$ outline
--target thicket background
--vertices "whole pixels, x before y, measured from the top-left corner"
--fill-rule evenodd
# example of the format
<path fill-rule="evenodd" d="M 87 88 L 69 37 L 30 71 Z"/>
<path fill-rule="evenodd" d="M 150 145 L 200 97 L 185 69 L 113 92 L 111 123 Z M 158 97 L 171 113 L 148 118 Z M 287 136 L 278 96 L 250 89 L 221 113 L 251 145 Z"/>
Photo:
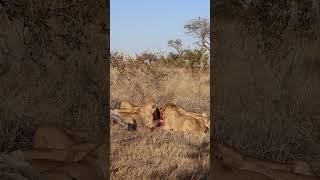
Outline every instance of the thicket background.
<path fill-rule="evenodd" d="M 210 86 L 209 53 L 209 19 L 196 17 L 185 24 L 185 31 L 196 38 L 198 45 L 192 48 L 186 48 L 181 39 L 168 40 L 168 46 L 172 48 L 169 53 L 153 52 L 147 51 L 131 56 L 118 52 L 111 52 L 110 84 L 111 102 L 111 109 L 117 108 L 121 101 L 128 101 L 137 105 L 141 105 L 149 101 L 156 102 L 158 107 L 162 107 L 169 102 L 174 103 L 190 111 L 200 113 L 205 112 L 209 114 L 210 108 Z M 141 127 L 135 132 L 130 132 L 116 124 L 111 124 L 110 142 L 111 148 L 110 157 L 111 161 L 110 174 L 110 179 L 205 179 L 209 176 L 210 166 L 209 159 L 210 155 L 209 140 L 209 133 L 202 139 L 198 138 L 191 133 L 183 134 L 176 132 L 172 132 L 159 129 L 152 132 L 148 129 Z"/>
<path fill-rule="evenodd" d="M 153 52 L 147 51 L 138 53 L 134 56 L 125 54 L 120 52 L 111 52 L 110 84 L 111 96 L 111 108 L 115 108 L 118 101 L 129 101 L 138 104 L 142 104 L 151 101 L 156 102 L 158 106 L 162 106 L 170 102 L 175 103 L 191 111 L 209 113 L 210 93 L 210 76 L 209 78 L 210 71 L 209 67 L 210 37 L 210 23 L 208 18 L 196 17 L 185 23 L 184 28 L 186 33 L 195 38 L 195 42 L 196 46 L 187 49 L 181 39 L 168 40 L 168 46 L 173 50 L 167 53 L 161 52 Z"/>

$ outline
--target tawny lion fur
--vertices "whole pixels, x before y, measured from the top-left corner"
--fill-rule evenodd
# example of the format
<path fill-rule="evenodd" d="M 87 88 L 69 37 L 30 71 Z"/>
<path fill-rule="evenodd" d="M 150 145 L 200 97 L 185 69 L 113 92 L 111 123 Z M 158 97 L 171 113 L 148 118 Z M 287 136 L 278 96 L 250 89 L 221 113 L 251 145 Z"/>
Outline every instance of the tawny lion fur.
<path fill-rule="evenodd" d="M 138 110 L 140 107 L 136 105 L 126 101 L 122 101 L 124 102 L 121 102 L 119 109 L 114 110 L 117 112 L 134 112 L 138 111 Z"/>
<path fill-rule="evenodd" d="M 246 156 L 241 154 L 232 148 L 221 144 L 219 144 L 214 146 L 214 152 L 215 158 L 223 164 L 223 165 L 232 169 L 236 169 L 241 170 L 255 172 L 269 177 L 276 180 L 314 180 L 319 179 L 316 174 L 312 172 L 310 165 L 303 161 L 294 161 L 290 164 L 268 161 L 261 160 Z"/>
<path fill-rule="evenodd" d="M 126 111 L 128 112 L 122 111 L 117 111 L 120 115 L 123 120 L 127 123 L 132 124 L 137 124 L 138 127 L 145 126 L 151 128 L 155 126 L 153 120 L 154 120 L 154 116 L 153 115 L 156 109 L 155 103 L 151 102 L 150 103 L 146 103 L 146 104 L 141 106 L 140 108 L 135 111 Z"/>
<path fill-rule="evenodd" d="M 197 119 L 202 120 L 207 128 L 210 128 L 210 122 L 209 118 L 206 113 L 199 114 L 197 113 L 189 112 L 184 109 L 180 107 L 176 106 L 178 111 L 182 114 L 189 116 L 190 116 Z"/>
<path fill-rule="evenodd" d="M 10 153 L 13 158 L 20 161 L 25 161 L 29 163 L 40 176 L 40 178 L 22 178 L 33 180 L 40 179 L 51 180 L 64 179 L 68 180 L 77 179 L 95 179 L 99 180 L 106 179 L 105 154 L 106 146 L 104 142 L 86 142 L 84 141 L 80 142 L 76 134 L 71 134 L 71 131 L 55 127 L 40 127 L 35 134 L 33 139 L 32 148 L 28 150 L 17 150 Z M 35 173 L 30 174 L 31 172 L 29 168 L 20 163 L 15 163 L 11 165 L 18 170 L 22 168 L 26 170 L 21 171 L 24 175 L 28 175 L 33 177 Z M 1 156 L 0 158 L 0 166 L 1 164 Z"/>
<path fill-rule="evenodd" d="M 167 104 L 162 110 L 163 112 L 164 123 L 163 128 L 166 130 L 170 130 L 186 132 L 190 132 L 198 134 L 203 135 L 207 132 L 208 129 L 205 124 L 204 121 L 185 114 L 186 113 L 183 113 L 179 107 L 174 104 L 169 103 L 171 104 Z"/>
<path fill-rule="evenodd" d="M 210 174 L 210 175 L 209 179 L 230 180 L 273 180 L 273 179 L 263 174 L 246 170 L 236 169 L 238 168 L 232 168 L 227 166 L 219 159 L 215 157 L 214 156 L 212 164 L 210 164 L 212 171 Z"/>

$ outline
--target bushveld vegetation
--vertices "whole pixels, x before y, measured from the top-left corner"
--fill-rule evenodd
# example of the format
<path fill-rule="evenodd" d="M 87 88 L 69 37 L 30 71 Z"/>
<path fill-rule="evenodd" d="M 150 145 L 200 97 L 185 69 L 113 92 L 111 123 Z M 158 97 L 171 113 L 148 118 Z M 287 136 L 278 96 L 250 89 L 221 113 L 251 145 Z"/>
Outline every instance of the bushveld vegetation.
<path fill-rule="evenodd" d="M 185 25 L 186 32 L 198 38 L 197 45 L 194 49 L 184 49 L 181 39 L 171 40 L 168 41 L 168 46 L 173 48 L 173 51 L 168 54 L 147 52 L 146 51 L 131 57 L 120 52 L 111 52 L 111 95 L 112 99 L 131 101 L 140 104 L 147 101 L 154 101 L 160 103 L 174 102 L 185 107 L 190 110 L 199 111 L 209 111 L 209 86 L 210 82 L 209 71 L 209 23 L 207 19 L 203 18 L 196 18 Z"/>
<path fill-rule="evenodd" d="M 210 108 L 210 92 L 209 59 L 209 24 L 208 19 L 201 18 L 197 18 L 187 23 L 185 27 L 187 33 L 197 37 L 198 41 L 198 45 L 193 49 L 185 49 L 181 40 L 177 39 L 168 41 L 168 46 L 172 47 L 172 52 L 166 54 L 147 52 L 143 52 L 134 56 L 129 56 L 119 52 L 111 52 L 111 73 L 110 78 L 111 108 L 117 108 L 117 102 L 124 101 L 128 101 L 140 105 L 149 101 L 155 101 L 158 106 L 162 106 L 170 102 L 174 103 L 190 111 L 209 114 Z M 116 125 L 111 125 L 111 179 L 150 178 L 154 179 L 157 178 L 200 179 L 209 175 L 209 135 L 204 139 L 200 139 L 191 135 L 183 135 L 179 133 L 172 132 L 168 132 L 161 130 L 150 133 L 150 130 L 140 129 L 136 132 L 129 132 L 125 129 Z"/>

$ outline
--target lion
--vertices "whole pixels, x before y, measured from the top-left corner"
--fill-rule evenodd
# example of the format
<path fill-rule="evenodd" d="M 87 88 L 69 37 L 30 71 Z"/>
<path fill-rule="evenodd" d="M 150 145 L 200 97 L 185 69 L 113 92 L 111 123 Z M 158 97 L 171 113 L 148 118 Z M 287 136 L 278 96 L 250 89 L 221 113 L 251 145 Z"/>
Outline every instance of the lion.
<path fill-rule="evenodd" d="M 204 135 L 208 132 L 208 129 L 203 121 L 199 119 L 187 115 L 183 113 L 179 107 L 174 104 L 170 103 L 169 102 L 162 110 L 162 117 L 164 122 L 163 127 L 163 129 L 168 130 L 180 131 L 185 132 L 192 132 L 197 134 Z"/>
<path fill-rule="evenodd" d="M 65 129 L 54 127 L 40 127 L 36 132 L 34 136 L 31 149 L 25 150 L 17 150 L 9 154 L 15 159 L 28 162 L 36 171 L 40 173 L 40 179 L 106 179 L 105 166 L 103 160 L 105 156 L 105 151 L 106 147 L 104 142 L 90 142 L 78 141 L 77 135 L 71 133 L 71 131 Z"/>
<path fill-rule="evenodd" d="M 190 116 L 194 118 L 202 120 L 205 124 L 206 127 L 209 128 L 210 128 L 210 122 L 209 118 L 206 113 L 204 113 L 200 114 L 192 112 L 189 112 L 182 108 L 177 106 L 178 111 L 183 114 L 186 115 Z"/>
<path fill-rule="evenodd" d="M 183 108 L 175 105 L 176 107 L 176 108 L 181 114 L 193 117 L 194 118 L 198 119 L 204 122 L 205 125 L 209 130 L 210 126 L 210 120 L 208 115 L 206 115 L 208 114 L 204 112 L 200 114 L 200 113 L 189 112 L 187 111 Z M 160 108 L 160 111 L 163 111 L 163 108 Z M 175 104 L 170 103 L 169 104 L 173 105 Z"/>
<path fill-rule="evenodd" d="M 116 111 L 119 115 L 119 119 L 120 118 L 130 125 L 135 125 L 136 127 L 133 129 L 131 130 L 135 130 L 136 128 L 137 127 L 146 127 L 151 128 L 156 126 L 155 121 L 154 123 L 155 117 L 155 112 L 157 112 L 157 108 L 153 102 L 149 102 L 141 106 L 138 110 L 129 112 Z"/>
<path fill-rule="evenodd" d="M 204 112 L 200 115 L 204 117 L 208 117 L 210 116 L 206 113 Z"/>
<path fill-rule="evenodd" d="M 126 101 L 124 101 L 120 103 L 120 105 L 119 109 L 114 110 L 117 112 L 134 112 L 138 111 L 138 110 L 140 107 L 136 105 Z"/>
<path fill-rule="evenodd" d="M 308 180 L 317 179 L 316 174 L 312 173 L 311 167 L 306 165 L 306 162 L 302 163 L 299 161 L 294 161 L 290 164 L 268 161 L 261 160 L 246 156 L 241 154 L 232 148 L 228 146 L 221 144 L 216 144 L 214 147 L 214 152 L 215 158 L 222 162 L 226 166 L 235 169 L 250 171 L 258 173 L 263 174 L 274 179 L 280 179 L 278 180 L 287 179 L 291 179 L 295 180 L 304 179 Z"/>
<path fill-rule="evenodd" d="M 213 157 L 213 160 L 211 166 L 212 171 L 210 174 L 210 175 L 209 179 L 234 180 L 273 180 L 273 179 L 263 174 L 246 170 L 244 170 L 233 168 L 227 166 L 219 159 L 215 157 Z"/>
<path fill-rule="evenodd" d="M 33 167 L 27 162 L 21 159 L 16 158 L 6 153 L 2 152 L 0 154 L 0 179 L 5 180 L 40 180 L 40 173 Z"/>
<path fill-rule="evenodd" d="M 33 137 L 33 142 L 32 144 L 33 148 L 48 148 L 48 149 L 53 147 L 57 149 L 65 149 L 70 147 L 76 144 L 77 141 L 80 141 L 74 137 L 76 136 L 71 136 L 65 129 L 56 127 L 43 126 L 36 131 Z"/>

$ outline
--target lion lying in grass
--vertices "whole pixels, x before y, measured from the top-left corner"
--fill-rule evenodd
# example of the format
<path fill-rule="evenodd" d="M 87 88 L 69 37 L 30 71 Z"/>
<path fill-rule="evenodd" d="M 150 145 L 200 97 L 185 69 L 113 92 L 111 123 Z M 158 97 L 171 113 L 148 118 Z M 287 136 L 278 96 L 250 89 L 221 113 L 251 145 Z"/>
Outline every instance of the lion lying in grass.
<path fill-rule="evenodd" d="M 234 169 L 244 171 L 248 171 L 258 173 L 269 177 L 276 180 L 314 180 L 319 179 L 313 171 L 308 163 L 303 161 L 294 161 L 290 164 L 279 163 L 277 162 L 265 161 L 246 156 L 241 154 L 232 148 L 222 144 L 218 144 L 214 146 L 214 155 L 215 159 L 230 169 Z"/>
<path fill-rule="evenodd" d="M 151 128 L 156 126 L 155 117 L 155 112 L 157 112 L 157 107 L 156 109 L 155 103 L 151 102 L 145 104 L 140 107 L 130 104 L 132 103 L 126 102 L 122 102 L 119 109 L 117 109 L 113 111 L 111 111 L 111 115 L 116 116 L 119 120 L 124 122 L 128 124 L 128 130 L 134 130 L 138 127 L 146 127 Z"/>
<path fill-rule="evenodd" d="M 210 122 L 209 118 L 206 113 L 199 114 L 197 113 L 189 112 L 184 109 L 180 107 L 176 106 L 178 111 L 182 114 L 189 116 L 190 116 L 197 119 L 202 120 L 207 128 L 210 128 Z"/>
<path fill-rule="evenodd" d="M 111 116 L 119 121 L 119 123 L 123 125 L 124 123 L 128 124 L 128 130 L 134 130 L 138 127 L 146 127 L 151 128 L 151 130 L 155 129 L 156 127 L 163 126 L 163 129 L 167 130 L 171 130 L 187 132 L 192 132 L 198 134 L 203 134 L 207 133 L 210 126 L 209 116 L 208 118 L 205 114 L 200 114 L 186 111 L 186 110 L 173 104 L 167 104 L 164 108 L 160 108 L 155 107 L 155 103 L 148 103 L 140 107 L 125 101 L 120 103 L 120 108 L 113 111 L 111 111 Z"/>
<path fill-rule="evenodd" d="M 215 157 L 214 156 L 212 164 L 210 164 L 210 166 L 212 169 L 209 179 L 211 179 L 216 180 L 214 179 L 223 180 L 274 180 L 266 175 L 251 171 L 238 169 L 236 168 L 232 168 L 227 166 L 219 159 Z"/>
<path fill-rule="evenodd" d="M 207 133 L 209 128 L 206 125 L 203 119 L 199 118 L 198 117 L 198 116 L 194 114 L 188 113 L 183 109 L 175 105 L 176 104 L 168 103 L 162 110 L 162 117 L 164 122 L 163 127 L 163 129 L 168 130 L 180 131 L 185 132 L 191 132 L 199 135 L 203 135 Z"/>
<path fill-rule="evenodd" d="M 133 113 L 139 110 L 140 107 L 136 105 L 126 101 L 122 101 L 124 102 L 121 102 L 119 109 L 116 109 L 117 112 L 131 112 Z"/>
<path fill-rule="evenodd" d="M 40 180 L 40 173 L 37 171 L 29 163 L 19 159 L 17 159 L 11 156 L 6 153 L 1 152 L 0 155 L 0 179 L 3 180 Z"/>
<path fill-rule="evenodd" d="M 40 179 L 51 180 L 55 180 L 62 179 L 66 180 L 83 179 L 95 179 L 99 180 L 106 179 L 105 159 L 106 151 L 106 145 L 102 142 L 85 142 L 70 131 L 62 128 L 52 127 L 40 127 L 35 134 L 33 140 L 32 148 L 28 150 L 19 150 L 11 152 L 11 156 L 18 160 L 28 162 L 36 171 L 40 173 Z"/>

